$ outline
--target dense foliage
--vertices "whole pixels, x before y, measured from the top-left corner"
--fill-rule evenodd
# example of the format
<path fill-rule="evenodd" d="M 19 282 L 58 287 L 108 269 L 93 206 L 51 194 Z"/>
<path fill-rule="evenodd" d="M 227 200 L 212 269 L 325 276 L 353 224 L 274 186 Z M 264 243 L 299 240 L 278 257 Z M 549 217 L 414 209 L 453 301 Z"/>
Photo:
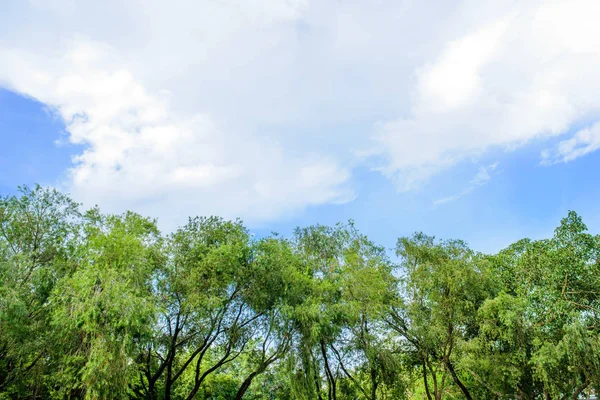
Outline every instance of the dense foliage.
<path fill-rule="evenodd" d="M 522 240 L 493 255 L 477 254 L 460 240 L 440 241 L 421 233 L 398 239 L 395 262 L 385 251 L 355 229 L 353 223 L 297 229 L 291 239 L 274 236 L 256 240 L 240 221 L 226 221 L 219 218 L 193 218 L 171 235 L 162 235 L 154 221 L 134 213 L 107 216 L 95 208 L 86 212 L 66 196 L 49 188 L 21 188 L 18 196 L 0 197 L 0 399 L 328 399 L 578 399 L 600 389 L 600 237 L 589 233 L 578 215 L 571 211 L 548 240 Z"/>

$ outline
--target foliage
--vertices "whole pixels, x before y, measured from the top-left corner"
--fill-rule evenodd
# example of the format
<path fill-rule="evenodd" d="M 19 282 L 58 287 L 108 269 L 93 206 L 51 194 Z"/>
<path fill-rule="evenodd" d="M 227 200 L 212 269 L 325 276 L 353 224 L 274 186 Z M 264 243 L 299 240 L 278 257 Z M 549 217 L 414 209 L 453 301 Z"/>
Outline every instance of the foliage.
<path fill-rule="evenodd" d="M 395 263 L 386 251 L 358 231 L 353 223 L 298 228 L 290 240 L 274 235 L 256 240 L 241 221 L 196 217 L 170 235 L 161 234 L 155 221 L 131 212 L 110 216 L 95 208 L 81 213 L 79 205 L 54 189 L 21 187 L 18 195 L 0 198 L 0 399 L 317 399 L 321 400 L 434 399 L 577 399 L 600 390 L 600 236 L 590 234 L 579 216 L 572 211 L 561 222 L 552 238 L 535 241 L 524 239 L 493 255 L 477 254 L 460 240 L 441 241 L 421 233 L 398 239 Z"/>

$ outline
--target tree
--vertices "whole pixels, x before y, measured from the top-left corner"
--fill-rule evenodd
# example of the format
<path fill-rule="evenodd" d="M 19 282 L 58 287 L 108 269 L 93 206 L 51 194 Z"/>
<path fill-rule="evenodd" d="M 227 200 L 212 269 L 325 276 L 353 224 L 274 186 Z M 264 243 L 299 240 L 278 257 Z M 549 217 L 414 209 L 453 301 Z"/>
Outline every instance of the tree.
<path fill-rule="evenodd" d="M 341 298 L 338 306 L 342 313 L 342 332 L 335 342 L 330 343 L 330 348 L 343 374 L 353 387 L 358 390 L 357 397 L 372 400 L 382 397 L 386 391 L 400 389 L 395 392 L 397 397 L 403 395 L 401 362 L 394 352 L 393 342 L 388 332 L 384 319 L 393 298 L 396 280 L 392 273 L 392 265 L 387 256 L 384 248 L 377 246 L 350 226 L 349 240 L 344 250 L 343 261 L 339 282 L 341 294 Z"/>
<path fill-rule="evenodd" d="M 44 376 L 58 366 L 48 361 L 53 347 L 55 335 L 49 324 L 52 306 L 50 299 L 54 287 L 62 278 L 69 275 L 77 266 L 73 261 L 74 246 L 79 233 L 80 216 L 77 204 L 57 191 L 36 186 L 35 188 L 21 187 L 17 196 L 0 197 L 0 391 L 14 398 L 26 397 L 29 392 L 44 395 Z"/>
<path fill-rule="evenodd" d="M 248 328 L 259 317 L 243 301 L 243 295 L 246 289 L 245 282 L 238 279 L 248 267 L 250 256 L 249 236 L 241 223 L 226 222 L 217 218 L 196 218 L 169 237 L 167 262 L 156 277 L 156 295 L 160 302 L 161 311 L 151 339 L 139 351 L 137 360 L 140 371 L 140 381 L 135 389 L 138 396 L 150 399 L 159 398 L 169 399 L 177 389 L 183 396 L 190 399 L 194 397 L 207 377 L 221 367 L 231 362 L 239 356 L 249 341 Z M 176 388 L 183 374 L 191 370 L 191 375 L 185 387 Z M 206 357 L 210 350 L 211 358 Z"/>
<path fill-rule="evenodd" d="M 420 369 L 427 398 L 442 399 L 445 392 L 453 389 L 446 384 L 450 378 L 466 399 L 473 398 L 467 376 L 457 369 L 460 347 L 477 333 L 476 317 L 478 308 L 486 298 L 489 290 L 489 280 L 480 258 L 475 254 L 461 241 L 436 242 L 433 237 L 418 233 L 411 237 L 398 239 L 397 254 L 402 260 L 399 273 L 401 278 L 396 306 L 392 307 L 388 319 L 389 326 L 400 335 L 407 351 L 412 354 L 414 364 Z"/>
<path fill-rule="evenodd" d="M 295 356 L 301 370 L 297 395 L 309 398 L 321 398 L 325 395 L 330 399 L 358 397 L 368 399 L 375 399 L 386 384 L 393 387 L 398 381 L 396 373 L 397 363 L 382 329 L 382 318 L 386 303 L 391 297 L 394 279 L 390 272 L 392 268 L 383 248 L 377 246 L 357 231 L 353 224 L 328 227 L 319 225 L 297 230 L 295 236 L 296 250 L 305 267 L 306 275 L 311 279 L 311 290 L 303 304 L 295 310 L 295 319 L 300 335 L 296 345 Z M 321 382 L 325 382 L 325 394 Z"/>
<path fill-rule="evenodd" d="M 283 242 L 272 238 L 254 244 L 241 222 L 229 222 L 216 218 L 194 218 L 169 238 L 167 262 L 156 278 L 156 290 L 162 311 L 152 338 L 140 351 L 137 360 L 142 375 L 135 392 L 143 398 L 159 398 L 170 399 L 175 392 L 187 399 L 194 398 L 208 377 L 225 369 L 235 360 L 246 360 L 250 370 L 241 382 L 235 397 L 242 398 L 255 378 L 283 356 L 291 340 L 291 328 L 285 314 L 286 291 L 290 286 L 286 268 L 291 264 L 291 254 Z"/>
<path fill-rule="evenodd" d="M 52 295 L 53 304 L 52 327 L 60 336 L 60 352 L 58 359 L 62 366 L 55 376 L 57 395 L 90 399 L 128 396 L 129 386 L 135 379 L 137 372 L 132 360 L 139 343 L 148 339 L 155 320 L 156 306 L 152 296 L 155 271 L 165 262 L 161 252 L 162 242 L 154 221 L 129 212 L 119 216 L 102 216 L 96 209 L 86 213 L 85 238 L 80 248 L 81 259 L 74 273 L 57 284 Z"/>
<path fill-rule="evenodd" d="M 569 212 L 550 239 L 518 241 L 496 254 L 484 255 L 473 252 L 460 240 L 440 241 L 421 233 L 397 240 L 398 265 L 391 262 L 385 249 L 372 242 L 350 223 L 331 226 L 316 225 L 297 229 L 290 240 L 274 235 L 256 240 L 240 221 L 227 221 L 217 217 L 193 218 L 172 234 L 162 235 L 154 220 L 129 212 L 118 215 L 102 214 L 97 207 L 81 214 L 78 205 L 58 191 L 37 186 L 21 188 L 19 195 L 0 197 L 0 399 L 162 399 L 393 400 L 405 398 L 531 399 L 577 399 L 600 390 L 600 236 L 590 234 L 577 213 Z"/>
<path fill-rule="evenodd" d="M 600 266 L 599 261 L 600 242 L 598 237 L 589 234 L 580 217 L 571 211 L 557 229 L 553 238 L 535 241 L 525 240 L 520 241 L 490 258 L 492 270 L 497 279 L 498 295 L 488 300 L 479 311 L 480 334 L 470 345 L 470 354 L 466 360 L 469 368 L 485 385 L 489 392 L 497 397 L 509 394 L 522 399 L 578 398 L 581 393 L 589 387 L 598 387 L 600 359 L 599 345 L 599 333 Z"/>
<path fill-rule="evenodd" d="M 254 248 L 252 267 L 249 271 L 250 275 L 246 279 L 252 282 L 252 289 L 248 291 L 248 296 L 246 300 L 254 309 L 263 313 L 254 336 L 253 344 L 247 355 L 247 368 L 249 372 L 240 386 L 235 396 L 236 400 L 242 399 L 257 376 L 264 373 L 269 367 L 283 358 L 290 348 L 295 332 L 292 318 L 293 310 L 302 300 L 300 293 L 302 290 L 301 283 L 298 279 L 300 264 L 298 259 L 293 253 L 289 242 L 276 238 L 268 238 L 259 242 Z"/>

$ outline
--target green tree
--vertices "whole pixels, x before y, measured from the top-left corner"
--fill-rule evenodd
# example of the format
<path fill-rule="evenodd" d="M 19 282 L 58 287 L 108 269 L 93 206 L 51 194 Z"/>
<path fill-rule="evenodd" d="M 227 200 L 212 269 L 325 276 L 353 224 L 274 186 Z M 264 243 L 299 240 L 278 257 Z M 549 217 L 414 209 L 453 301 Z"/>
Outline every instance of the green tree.
<path fill-rule="evenodd" d="M 35 188 L 21 187 L 17 196 L 0 197 L 0 392 L 12 398 L 22 398 L 34 393 L 45 397 L 44 377 L 58 367 L 50 358 L 54 345 L 55 336 L 50 324 L 52 306 L 50 298 L 55 285 L 64 277 L 69 275 L 76 267 L 72 257 L 79 232 L 80 217 L 77 204 L 55 190 L 35 186 Z"/>
<path fill-rule="evenodd" d="M 302 285 L 299 280 L 300 266 L 299 260 L 293 253 L 289 242 L 275 237 L 259 241 L 254 247 L 252 262 L 252 267 L 245 279 L 252 283 L 246 300 L 254 309 L 262 313 L 251 344 L 246 355 L 246 375 L 235 396 L 236 400 L 243 399 L 253 381 L 275 363 L 281 360 L 289 350 L 295 333 L 292 316 L 294 308 L 302 302 Z"/>
<path fill-rule="evenodd" d="M 137 370 L 132 360 L 139 343 L 147 339 L 156 320 L 156 305 L 153 299 L 153 281 L 156 270 L 165 262 L 161 251 L 162 243 L 158 229 L 153 221 L 130 212 L 119 216 L 102 216 L 96 209 L 86 213 L 85 239 L 81 244 L 80 252 L 82 256 L 75 272 L 58 283 L 53 292 L 52 299 L 53 304 L 52 327 L 60 336 L 61 353 L 58 359 L 62 367 L 56 373 L 57 396 L 96 399 L 115 397 L 124 398 L 129 392 L 128 387 L 136 380 Z"/>
<path fill-rule="evenodd" d="M 398 265 L 391 262 L 385 250 L 359 232 L 352 223 L 298 228 L 290 240 L 274 235 L 256 241 L 240 221 L 226 221 L 217 217 L 194 218 L 170 235 L 161 235 L 154 221 L 131 212 L 107 216 L 95 208 L 81 215 L 78 205 L 60 192 L 38 186 L 20 188 L 19 195 L 0 197 L 0 399 L 151 399 L 392 400 L 404 398 L 531 399 L 575 399 L 600 390 L 600 236 L 590 234 L 577 213 L 569 212 L 550 239 L 534 240 L 524 239 L 493 255 L 476 254 L 462 240 L 439 241 L 420 233 L 397 240 Z"/>
<path fill-rule="evenodd" d="M 239 384 L 235 397 L 242 398 L 254 379 L 285 353 L 291 339 L 291 331 L 285 315 L 283 296 L 289 286 L 285 272 L 289 259 L 283 244 L 274 239 L 253 243 L 246 229 L 241 222 L 230 222 L 214 218 L 193 218 L 169 238 L 167 262 L 156 278 L 156 295 L 160 302 L 160 318 L 154 329 L 153 337 L 140 352 L 137 359 L 141 377 L 135 391 L 139 397 L 169 399 L 173 397 L 191 399 L 200 394 L 207 379 L 225 370 L 235 361 L 246 360 L 248 367 L 243 378 L 237 377 Z"/>
<path fill-rule="evenodd" d="M 402 258 L 399 273 L 400 281 L 397 305 L 391 308 L 388 320 L 390 327 L 400 335 L 406 351 L 411 354 L 414 365 L 420 369 L 425 393 L 428 399 L 442 399 L 445 393 L 455 393 L 457 388 L 467 400 L 473 398 L 469 375 L 458 369 L 459 361 L 462 357 L 461 346 L 477 334 L 477 310 L 487 297 L 490 289 L 489 279 L 481 258 L 470 250 L 464 242 L 455 240 L 438 242 L 432 237 L 419 233 L 411 237 L 398 239 L 397 255 Z M 450 386 L 448 380 L 452 381 L 456 386 Z"/>
<path fill-rule="evenodd" d="M 319 225 L 297 230 L 295 236 L 295 246 L 304 266 L 305 274 L 312 281 L 304 303 L 295 309 L 295 319 L 300 335 L 295 345 L 296 379 L 295 391 L 298 398 L 356 398 L 375 399 L 381 391 L 398 382 L 396 371 L 397 363 L 382 327 L 384 305 L 391 299 L 394 280 L 391 271 L 392 267 L 383 249 L 370 241 L 351 224 L 328 227 Z"/>
<path fill-rule="evenodd" d="M 524 399 L 544 398 L 549 399 L 576 398 L 589 387 L 598 387 L 600 362 L 599 331 L 600 266 L 599 261 L 600 241 L 598 237 L 589 234 L 580 217 L 571 211 L 557 229 L 553 238 L 535 241 L 521 240 L 490 258 L 493 273 L 497 280 L 498 295 L 487 301 L 479 311 L 480 333 L 469 345 L 469 356 L 465 358 L 465 365 L 485 386 L 490 396 L 498 398 L 509 395 Z"/>

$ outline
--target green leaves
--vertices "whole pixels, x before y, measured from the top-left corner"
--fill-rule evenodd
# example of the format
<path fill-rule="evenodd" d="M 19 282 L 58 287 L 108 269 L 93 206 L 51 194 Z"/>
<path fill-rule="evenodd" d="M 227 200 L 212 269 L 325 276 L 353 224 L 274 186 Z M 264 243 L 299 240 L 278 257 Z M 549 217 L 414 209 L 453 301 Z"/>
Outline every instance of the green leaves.
<path fill-rule="evenodd" d="M 470 345 L 469 362 L 475 373 L 485 378 L 491 391 L 506 393 L 510 391 L 532 398 L 544 395 L 561 398 L 566 396 L 572 398 L 589 386 L 597 385 L 600 378 L 597 367 L 598 319 L 600 315 L 597 310 L 600 293 L 598 254 L 600 248 L 598 238 L 587 233 L 587 229 L 578 215 L 571 211 L 557 229 L 553 238 L 545 240 L 519 242 L 491 258 L 490 266 L 497 279 L 496 287 L 504 289 L 495 298 L 487 301 L 479 311 L 480 334 Z"/>
<path fill-rule="evenodd" d="M 149 336 L 152 324 L 156 321 L 156 307 L 153 301 L 153 278 L 161 260 L 157 253 L 161 245 L 158 230 L 152 221 L 130 212 L 120 216 L 95 216 L 88 219 L 90 225 L 85 227 L 86 236 L 79 251 L 83 256 L 82 261 L 75 272 L 61 281 L 54 290 L 53 297 L 54 311 L 52 315 L 52 328 L 61 335 L 59 362 L 77 372 L 75 381 L 70 374 L 56 377 L 64 390 L 82 389 L 88 399 L 102 398 L 116 394 L 124 397 L 128 392 L 128 386 L 138 372 L 131 360 L 135 355 L 135 345 L 142 337 Z"/>
<path fill-rule="evenodd" d="M 75 268 L 75 243 L 78 239 L 81 220 L 76 204 L 57 191 L 37 186 L 33 189 L 26 187 L 19 188 L 20 196 L 0 197 L 0 392 L 6 392 L 17 398 L 31 391 L 43 391 L 44 376 L 49 372 L 43 361 L 53 349 L 53 336 L 48 327 L 52 305 L 51 294 L 55 285 Z"/>
<path fill-rule="evenodd" d="M 96 207 L 81 214 L 78 205 L 57 191 L 38 187 L 21 189 L 20 195 L 0 198 L 0 398 L 147 399 L 290 399 L 511 398 L 534 399 L 575 398 L 600 386 L 600 237 L 590 234 L 579 216 L 571 211 L 548 240 L 523 240 L 494 255 L 477 254 L 460 240 L 439 241 L 420 232 L 397 240 L 398 265 L 391 261 L 386 251 L 358 231 L 353 223 L 299 228 L 290 240 L 275 236 L 255 240 L 241 221 L 227 221 L 217 217 L 193 218 L 172 234 L 162 235 L 153 220 L 128 211 L 121 215 L 105 215 Z"/>
<path fill-rule="evenodd" d="M 398 239 L 397 255 L 401 257 L 400 269 L 398 273 L 401 277 L 398 296 L 398 304 L 392 308 L 388 322 L 393 330 L 399 334 L 408 351 L 414 354 L 413 359 L 415 367 L 422 371 L 423 383 L 428 397 L 439 398 L 446 392 L 457 393 L 459 389 L 466 398 L 471 398 L 473 389 L 466 386 L 471 377 L 462 370 L 463 348 L 477 333 L 476 323 L 477 311 L 490 294 L 491 284 L 485 259 L 471 251 L 464 242 L 455 240 L 437 242 L 434 238 L 421 233 L 417 233 L 411 237 Z M 457 386 L 446 388 L 444 382 L 451 378 Z"/>

